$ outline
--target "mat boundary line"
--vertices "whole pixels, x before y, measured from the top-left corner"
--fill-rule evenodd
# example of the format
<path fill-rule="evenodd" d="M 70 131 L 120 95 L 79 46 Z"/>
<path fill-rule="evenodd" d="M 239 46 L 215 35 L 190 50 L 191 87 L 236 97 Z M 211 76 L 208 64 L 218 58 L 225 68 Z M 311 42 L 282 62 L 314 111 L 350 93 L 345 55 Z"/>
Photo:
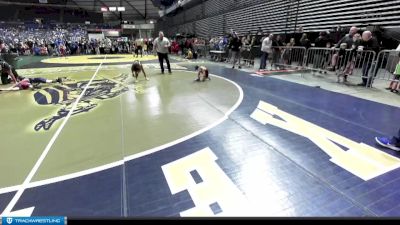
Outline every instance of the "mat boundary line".
<path fill-rule="evenodd" d="M 88 88 L 91 84 L 99 71 L 103 63 L 100 63 L 97 69 L 87 84 L 82 92 L 75 101 L 71 109 L 67 115 L 63 120 L 62 124 L 60 126 L 56 131 L 43 151 L 33 167 L 24 181 L 22 185 L 20 185 L 18 190 L 3 212 L 0 216 L 6 216 L 11 213 L 12 210 L 22 195 L 24 191 L 28 188 L 28 186 L 31 181 L 51 149 L 53 145 L 63 129 L 75 110 L 79 102 L 84 95 Z M 103 60 L 106 60 L 106 55 Z"/>
<path fill-rule="evenodd" d="M 121 160 L 96 167 L 73 173 L 43 180 L 37 181 L 27 184 L 25 188 L 33 188 L 55 183 L 76 178 L 88 175 L 99 172 L 119 166 L 120 166 L 129 161 L 149 155 L 190 139 L 203 133 L 215 127 L 229 118 L 229 115 L 233 113 L 233 111 L 237 109 L 243 100 L 244 94 L 242 88 L 235 82 L 223 77 L 214 74 L 210 74 L 210 76 L 214 76 L 229 82 L 233 84 L 238 89 L 239 93 L 239 97 L 235 104 L 226 112 L 224 116 L 208 126 L 176 140 L 173 141 L 160 146 L 155 147 L 148 150 L 125 157 Z M 6 187 L 0 189 L 0 194 L 3 194 L 15 191 L 21 187 L 21 185 L 14 186 Z M 190 71 L 185 71 L 188 72 L 197 74 L 196 72 Z"/>

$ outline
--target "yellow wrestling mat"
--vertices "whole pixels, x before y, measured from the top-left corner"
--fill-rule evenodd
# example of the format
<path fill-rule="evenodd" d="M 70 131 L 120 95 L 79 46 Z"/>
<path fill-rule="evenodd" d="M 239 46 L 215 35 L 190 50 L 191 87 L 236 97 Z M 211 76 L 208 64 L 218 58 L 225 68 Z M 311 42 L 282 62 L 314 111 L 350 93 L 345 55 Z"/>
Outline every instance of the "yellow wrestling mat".
<path fill-rule="evenodd" d="M 146 61 L 153 60 L 157 59 L 157 56 L 151 55 L 140 57 L 135 57 L 131 54 L 116 54 L 114 55 L 106 55 L 106 62 L 105 60 L 104 62 L 104 57 L 105 55 L 82 55 L 78 56 L 58 57 L 45 59 L 40 62 L 46 63 L 61 64 L 98 64 L 102 62 L 105 63 L 126 63 L 131 62 L 134 60 Z"/>

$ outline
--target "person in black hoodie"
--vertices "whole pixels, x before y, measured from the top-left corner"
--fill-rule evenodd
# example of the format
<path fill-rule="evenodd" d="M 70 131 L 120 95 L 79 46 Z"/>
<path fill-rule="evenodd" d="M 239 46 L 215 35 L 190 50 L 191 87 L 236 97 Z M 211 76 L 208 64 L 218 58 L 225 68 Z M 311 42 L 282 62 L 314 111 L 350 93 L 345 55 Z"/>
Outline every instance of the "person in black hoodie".
<path fill-rule="evenodd" d="M 324 51 L 321 49 L 322 50 L 317 50 L 315 56 L 314 54 L 313 66 L 314 68 L 319 69 L 324 69 L 325 63 Z M 320 32 L 320 33 L 319 37 L 315 40 L 315 47 L 318 48 L 326 48 L 329 42 L 329 38 L 328 37 L 327 32 Z"/>
<path fill-rule="evenodd" d="M 370 87 L 372 83 L 373 79 L 376 75 L 374 66 L 373 68 L 372 66 L 374 58 L 372 54 L 373 53 L 366 53 L 362 54 L 364 58 L 360 61 L 363 62 L 362 75 L 363 73 L 362 79 L 362 83 L 358 84 L 358 86 L 363 86 Z M 362 35 L 362 37 L 359 43 L 358 48 L 359 51 L 373 51 L 377 54 L 378 54 L 380 46 L 376 38 L 373 37 L 371 31 L 364 31 Z M 370 71 L 370 69 L 372 69 L 373 77 L 369 77 Z"/>
<path fill-rule="evenodd" d="M 240 52 L 242 45 L 242 43 L 240 39 L 236 33 L 233 34 L 233 38 L 232 40 L 229 44 L 229 48 L 230 48 L 232 52 L 233 62 L 233 68 L 234 70 L 235 66 L 237 59 L 239 64 L 239 69 L 241 68 L 240 63 L 240 56 L 241 52 Z"/>
<path fill-rule="evenodd" d="M 299 42 L 299 46 L 307 48 L 306 49 L 306 52 L 311 46 L 311 42 L 308 38 L 308 35 L 305 33 L 303 33 L 301 38 Z M 299 58 L 299 66 L 303 66 L 304 56 L 304 54 L 298 54 L 300 55 Z M 306 62 L 305 66 L 309 65 L 308 64 L 308 62 Z"/>

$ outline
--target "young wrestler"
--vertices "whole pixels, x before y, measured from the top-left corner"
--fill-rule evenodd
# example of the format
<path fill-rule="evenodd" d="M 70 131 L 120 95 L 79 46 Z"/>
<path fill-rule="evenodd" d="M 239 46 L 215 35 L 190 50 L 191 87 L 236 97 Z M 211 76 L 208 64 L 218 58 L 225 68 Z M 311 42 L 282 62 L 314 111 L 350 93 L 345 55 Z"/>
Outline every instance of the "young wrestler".
<path fill-rule="evenodd" d="M 146 80 L 149 80 L 149 78 L 147 78 L 145 71 L 142 64 L 139 62 L 141 61 L 135 60 L 132 65 L 131 69 L 132 73 L 132 76 L 135 78 L 135 82 L 138 82 L 138 79 L 137 79 L 140 72 L 143 72 L 144 76 Z"/>
<path fill-rule="evenodd" d="M 34 89 L 34 84 L 35 86 L 41 83 L 62 83 L 62 78 L 58 78 L 55 80 L 51 80 L 44 78 L 38 77 L 40 78 L 24 78 L 13 86 L 12 86 L 8 88 L 0 89 L 0 91 L 17 91 L 21 90 Z"/>
<path fill-rule="evenodd" d="M 206 80 L 212 80 L 209 77 L 209 73 L 208 68 L 207 68 L 204 66 L 195 66 L 195 71 L 198 71 L 198 78 L 194 81 L 202 81 L 202 82 Z"/>

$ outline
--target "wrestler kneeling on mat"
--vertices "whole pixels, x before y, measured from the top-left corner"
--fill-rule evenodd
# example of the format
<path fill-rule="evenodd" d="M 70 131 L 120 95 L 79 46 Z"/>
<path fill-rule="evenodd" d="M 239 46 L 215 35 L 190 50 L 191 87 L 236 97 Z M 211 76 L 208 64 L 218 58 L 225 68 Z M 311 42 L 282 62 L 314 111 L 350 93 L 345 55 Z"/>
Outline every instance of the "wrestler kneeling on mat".
<path fill-rule="evenodd" d="M 204 66 L 195 66 L 195 71 L 198 71 L 198 78 L 194 81 L 202 81 L 202 82 L 206 80 L 212 80 L 209 77 L 209 73 L 208 68 L 207 68 Z"/>
<path fill-rule="evenodd" d="M 145 71 L 142 64 L 141 65 L 140 61 L 135 60 L 132 65 L 131 69 L 132 73 L 132 75 L 135 79 L 135 82 L 138 82 L 138 79 L 137 79 L 140 72 L 143 72 L 144 76 L 146 80 L 149 80 L 149 78 L 147 78 Z"/>
<path fill-rule="evenodd" d="M 58 83 L 62 84 L 63 80 L 63 78 L 57 78 L 56 80 L 52 80 L 44 78 L 39 77 L 37 78 L 22 78 L 22 80 L 18 82 L 13 86 L 8 88 L 1 88 L 0 91 L 15 91 L 31 89 L 35 89 L 39 84 L 44 83 Z"/>

